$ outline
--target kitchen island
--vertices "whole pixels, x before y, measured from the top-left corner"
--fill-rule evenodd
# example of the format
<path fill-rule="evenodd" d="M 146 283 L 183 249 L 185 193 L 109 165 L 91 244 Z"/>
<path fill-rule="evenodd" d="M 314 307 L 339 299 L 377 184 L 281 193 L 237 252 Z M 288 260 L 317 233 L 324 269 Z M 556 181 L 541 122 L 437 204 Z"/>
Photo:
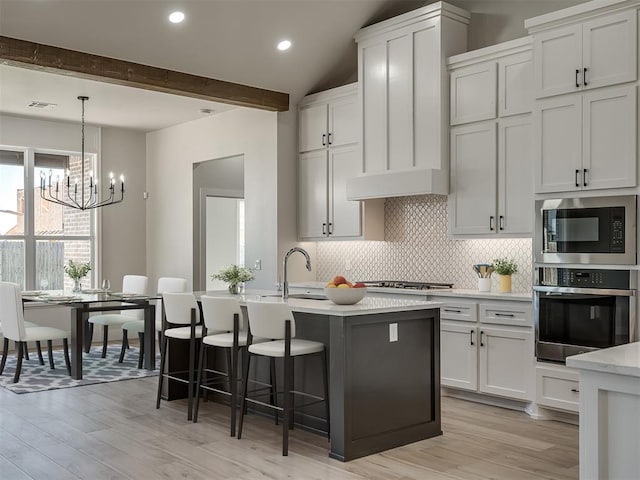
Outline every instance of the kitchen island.
<path fill-rule="evenodd" d="M 621 479 L 636 479 L 640 477 L 640 341 L 568 357 L 566 361 L 567 366 L 579 369 L 580 401 L 580 436 L 579 440 L 580 468 L 580 479 L 586 480 L 598 478 Z"/>
<path fill-rule="evenodd" d="M 328 349 L 330 413 L 330 457 L 346 461 L 441 434 L 440 403 L 440 360 L 439 303 L 419 299 L 378 297 L 369 295 L 356 305 L 335 305 L 331 301 L 289 298 L 288 302 L 295 314 L 297 337 L 324 342 Z M 321 392 L 321 368 L 316 358 L 300 358 L 295 361 L 295 387 L 301 391 Z M 322 404 L 299 408 L 294 419 L 298 425 L 322 432 L 327 432 L 327 424 Z M 238 297 L 242 305 L 248 300 L 281 301 L 275 292 L 248 291 Z M 262 379 L 268 376 L 268 364 L 255 373 Z M 229 294 L 215 291 L 206 295 L 225 296 Z"/>

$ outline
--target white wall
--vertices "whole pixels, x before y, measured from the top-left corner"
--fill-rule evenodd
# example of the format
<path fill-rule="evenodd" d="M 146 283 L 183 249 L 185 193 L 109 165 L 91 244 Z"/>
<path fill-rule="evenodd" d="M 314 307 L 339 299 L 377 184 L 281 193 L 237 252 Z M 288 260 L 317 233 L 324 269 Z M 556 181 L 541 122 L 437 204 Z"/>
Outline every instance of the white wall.
<path fill-rule="evenodd" d="M 110 280 L 112 290 L 121 292 L 123 275 L 128 274 L 146 275 L 146 258 L 145 254 L 146 242 L 146 205 L 143 196 L 146 179 L 146 137 L 144 133 L 124 129 L 102 128 L 102 153 L 101 178 L 107 178 L 110 171 L 118 176 L 122 173 L 125 177 L 125 198 L 122 203 L 100 209 L 102 220 L 102 278 Z M 154 291 L 150 283 L 150 291 Z"/>
<path fill-rule="evenodd" d="M 186 278 L 192 288 L 193 233 L 192 170 L 194 163 L 237 155 L 244 155 L 246 225 L 246 263 L 251 266 L 257 258 L 262 260 L 263 269 L 255 274 L 255 280 L 249 285 L 253 288 L 271 287 L 276 274 L 278 249 L 277 214 L 278 203 L 277 184 L 278 165 L 277 152 L 277 113 L 241 108 L 147 134 L 147 188 L 149 195 L 147 206 L 147 271 L 153 286 L 159 276 L 174 276 Z"/>

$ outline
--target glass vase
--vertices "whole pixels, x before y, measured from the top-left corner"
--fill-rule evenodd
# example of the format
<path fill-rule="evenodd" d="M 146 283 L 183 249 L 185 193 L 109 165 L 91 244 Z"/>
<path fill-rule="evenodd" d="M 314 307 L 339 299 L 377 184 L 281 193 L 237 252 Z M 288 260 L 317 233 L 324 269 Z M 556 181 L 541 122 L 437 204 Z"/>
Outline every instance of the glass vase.
<path fill-rule="evenodd" d="M 77 293 L 81 292 L 82 288 L 81 283 L 81 279 L 79 278 L 75 279 L 73 279 L 73 283 L 74 282 L 72 291 L 75 293 Z"/>
<path fill-rule="evenodd" d="M 229 284 L 228 288 L 230 293 L 233 294 L 239 294 L 240 292 L 240 285 L 238 284 Z"/>

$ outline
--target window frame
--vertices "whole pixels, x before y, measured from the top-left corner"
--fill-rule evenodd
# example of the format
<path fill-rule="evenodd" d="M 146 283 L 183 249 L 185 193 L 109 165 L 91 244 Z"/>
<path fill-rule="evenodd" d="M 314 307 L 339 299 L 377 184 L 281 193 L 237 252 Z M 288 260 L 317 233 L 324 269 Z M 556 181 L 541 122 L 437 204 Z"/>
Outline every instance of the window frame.
<path fill-rule="evenodd" d="M 24 289 L 29 290 L 35 290 L 39 288 L 36 284 L 36 246 L 38 241 L 48 241 L 53 240 L 62 241 L 89 240 L 91 247 L 91 259 L 92 269 L 89 275 L 92 288 L 96 283 L 96 279 L 100 278 L 101 266 L 101 213 L 99 208 L 90 210 L 90 235 L 35 235 L 35 195 L 39 195 L 35 182 L 35 153 L 41 153 L 63 155 L 81 155 L 81 152 L 60 150 L 36 147 L 19 147 L 0 144 L 0 149 L 23 153 L 24 185 L 24 235 L 0 235 L 0 240 L 15 240 L 24 242 Z M 92 155 L 94 159 L 93 170 L 101 172 L 100 157 L 99 153 L 85 152 L 85 156 Z M 30 190 L 31 194 L 27 194 Z"/>

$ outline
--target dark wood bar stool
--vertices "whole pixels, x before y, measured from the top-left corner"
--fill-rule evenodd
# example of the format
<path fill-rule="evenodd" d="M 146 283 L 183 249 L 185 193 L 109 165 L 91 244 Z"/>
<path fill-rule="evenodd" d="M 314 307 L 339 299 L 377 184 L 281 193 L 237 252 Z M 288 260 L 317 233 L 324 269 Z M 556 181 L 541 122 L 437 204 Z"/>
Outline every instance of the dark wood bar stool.
<path fill-rule="evenodd" d="M 301 395 L 314 400 L 302 406 L 325 402 L 327 422 L 329 426 L 329 405 L 326 348 L 324 343 L 295 338 L 295 321 L 290 307 L 284 303 L 252 301 L 247 301 L 247 307 L 250 333 L 248 337 L 247 359 L 244 365 L 242 397 L 238 438 L 241 438 L 246 407 L 248 402 L 271 408 L 282 413 L 283 422 L 283 435 L 282 452 L 283 456 L 288 455 L 288 430 L 294 426 L 292 422 L 294 405 L 293 394 Z M 274 358 L 282 358 L 284 369 L 284 383 L 282 407 L 269 403 L 262 402 L 256 398 L 248 398 L 248 380 L 251 358 L 256 355 Z M 322 397 L 294 390 L 294 357 L 317 354 L 321 357 L 324 393 Z M 253 344 L 252 336 L 272 340 Z"/>

